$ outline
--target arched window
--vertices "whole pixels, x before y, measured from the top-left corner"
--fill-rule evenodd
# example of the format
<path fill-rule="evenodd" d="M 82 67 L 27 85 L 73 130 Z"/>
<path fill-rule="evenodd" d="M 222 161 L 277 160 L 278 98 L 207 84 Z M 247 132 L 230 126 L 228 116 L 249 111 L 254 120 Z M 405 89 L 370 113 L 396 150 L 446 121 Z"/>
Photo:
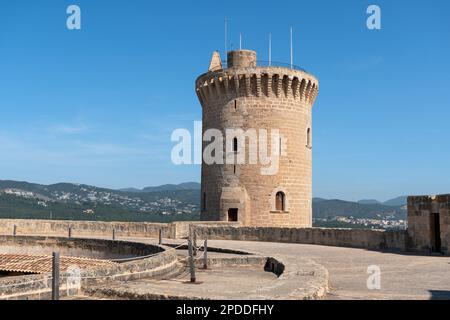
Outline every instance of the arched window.
<path fill-rule="evenodd" d="M 312 148 L 311 137 L 311 128 L 308 128 L 307 131 L 307 142 L 306 146 L 309 148 Z"/>
<path fill-rule="evenodd" d="M 285 195 L 282 191 L 276 193 L 275 202 L 275 207 L 277 211 L 285 211 Z"/>
<path fill-rule="evenodd" d="M 237 153 L 238 151 L 238 139 L 235 137 L 233 140 L 233 152 Z"/>

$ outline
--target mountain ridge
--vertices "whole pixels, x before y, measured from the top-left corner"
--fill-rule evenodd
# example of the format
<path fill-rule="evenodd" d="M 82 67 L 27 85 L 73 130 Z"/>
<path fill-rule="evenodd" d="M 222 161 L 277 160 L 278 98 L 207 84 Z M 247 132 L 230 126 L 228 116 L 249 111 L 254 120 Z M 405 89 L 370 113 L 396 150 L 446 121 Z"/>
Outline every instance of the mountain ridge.
<path fill-rule="evenodd" d="M 158 215 L 180 219 L 185 215 L 199 220 L 200 206 L 200 184 L 195 182 L 189 182 L 176 185 L 170 184 L 139 189 L 135 188 L 116 190 L 80 184 L 68 183 L 59 183 L 48 185 L 35 184 L 23 181 L 0 180 L 0 200 L 4 200 L 4 204 L 0 206 L 0 217 L 11 216 L 12 211 L 22 216 L 26 216 L 28 212 L 48 212 L 50 207 L 61 211 L 62 216 L 66 213 L 82 219 L 82 215 L 74 214 L 88 209 L 97 208 L 101 215 L 97 219 L 109 219 L 109 211 L 116 218 L 121 218 L 120 213 L 123 212 L 123 219 L 136 219 L 140 221 L 144 218 L 150 220 Z M 326 218 L 339 216 L 360 218 L 381 219 L 388 217 L 398 219 L 406 219 L 406 197 L 402 196 L 389 200 L 385 203 L 381 203 L 375 200 L 362 200 L 355 202 L 336 199 L 313 198 L 313 212 L 314 218 Z M 21 211 L 15 207 L 22 207 Z"/>

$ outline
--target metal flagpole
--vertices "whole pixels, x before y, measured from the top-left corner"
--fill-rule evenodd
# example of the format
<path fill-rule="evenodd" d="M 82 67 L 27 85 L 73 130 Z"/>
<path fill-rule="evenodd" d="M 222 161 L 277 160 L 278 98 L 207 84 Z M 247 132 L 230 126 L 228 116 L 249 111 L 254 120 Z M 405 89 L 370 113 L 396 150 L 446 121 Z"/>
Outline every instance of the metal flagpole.
<path fill-rule="evenodd" d="M 269 66 L 271 66 L 271 62 L 272 48 L 272 35 L 273 34 L 269 33 Z"/>
<path fill-rule="evenodd" d="M 224 36 L 225 34 L 224 40 L 225 38 L 224 42 L 225 40 L 225 57 L 227 54 L 227 49 L 228 51 L 227 47 L 228 39 L 227 40 L 228 30 L 227 32 L 228 26 L 227 27 L 228 22 L 226 18 L 225 19 L 225 25 L 224 30 L 225 28 L 224 34 L 225 32 Z"/>

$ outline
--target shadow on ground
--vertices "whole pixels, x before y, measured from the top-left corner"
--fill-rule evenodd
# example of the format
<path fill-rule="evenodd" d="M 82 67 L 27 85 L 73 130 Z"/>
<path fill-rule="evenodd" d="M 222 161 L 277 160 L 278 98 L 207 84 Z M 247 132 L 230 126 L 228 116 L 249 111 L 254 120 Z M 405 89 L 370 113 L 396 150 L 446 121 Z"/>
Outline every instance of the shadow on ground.
<path fill-rule="evenodd" d="M 440 290 L 430 290 L 431 298 L 431 300 L 450 300 L 450 291 Z"/>

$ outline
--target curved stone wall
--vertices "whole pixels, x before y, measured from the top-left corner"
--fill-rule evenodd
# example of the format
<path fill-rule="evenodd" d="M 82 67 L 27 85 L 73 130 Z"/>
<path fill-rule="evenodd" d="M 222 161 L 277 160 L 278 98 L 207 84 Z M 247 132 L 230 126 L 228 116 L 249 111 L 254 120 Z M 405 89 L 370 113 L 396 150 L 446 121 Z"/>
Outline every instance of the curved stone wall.
<path fill-rule="evenodd" d="M 110 260 L 115 259 L 125 259 L 137 257 L 146 256 L 164 251 L 161 247 L 154 245 L 125 241 L 111 241 L 100 239 L 42 237 L 32 236 L 0 236 L 0 254 L 13 253 L 19 254 L 42 255 L 50 255 L 56 251 L 60 252 L 61 256 L 79 257 L 83 258 L 102 259 Z"/>
<path fill-rule="evenodd" d="M 113 251 L 117 248 L 120 252 L 132 250 L 135 253 L 150 253 L 150 255 L 142 257 L 135 256 L 135 260 L 120 263 L 105 267 L 81 270 L 81 286 L 75 289 L 68 287 L 70 274 L 61 269 L 60 284 L 60 293 L 62 297 L 67 294 L 68 290 L 72 290 L 72 294 L 82 291 L 84 286 L 103 283 L 108 281 L 117 280 L 131 280 L 146 277 L 161 276 L 174 270 L 177 265 L 177 254 L 174 249 L 164 246 L 158 246 L 126 241 L 120 241 L 116 242 L 107 240 L 89 239 L 59 239 L 44 237 L 32 237 L 28 240 L 23 238 L 14 240 L 8 239 L 13 237 L 2 237 L 0 241 L 4 240 L 10 244 L 13 243 L 27 245 L 31 245 L 31 242 L 38 242 L 40 247 L 46 247 L 45 242 L 49 243 L 47 249 L 56 245 L 67 252 L 72 252 L 70 246 L 81 247 L 95 250 L 89 252 L 103 252 L 106 248 L 111 247 Z M 0 279 L 0 299 L 49 299 L 51 296 L 51 274 L 45 274 L 41 275 L 33 275 L 10 277 Z"/>
<path fill-rule="evenodd" d="M 229 52 L 229 57 L 233 57 L 229 68 L 211 71 L 200 76 L 196 82 L 196 91 L 203 108 L 203 133 L 213 130 L 219 131 L 225 139 L 228 146 L 223 148 L 224 159 L 239 157 L 246 160 L 232 163 L 228 160 L 223 163 L 207 163 L 203 158 L 202 171 L 202 204 L 201 219 L 208 221 L 226 221 L 236 219 L 229 216 L 229 210 L 237 211 L 238 221 L 247 226 L 278 227 L 312 227 L 312 107 L 318 93 L 319 82 L 314 76 L 303 71 L 280 67 L 266 67 L 256 66 L 256 53 L 248 51 Z M 232 130 L 242 132 L 236 151 L 231 151 L 228 134 Z M 283 193 L 285 201 L 283 208 L 276 209 L 274 191 Z M 265 155 L 273 156 L 272 163 L 266 163 Z M 280 137 L 272 142 L 272 134 L 278 133 Z M 209 144 L 203 143 L 203 152 L 210 154 L 206 151 Z"/>

